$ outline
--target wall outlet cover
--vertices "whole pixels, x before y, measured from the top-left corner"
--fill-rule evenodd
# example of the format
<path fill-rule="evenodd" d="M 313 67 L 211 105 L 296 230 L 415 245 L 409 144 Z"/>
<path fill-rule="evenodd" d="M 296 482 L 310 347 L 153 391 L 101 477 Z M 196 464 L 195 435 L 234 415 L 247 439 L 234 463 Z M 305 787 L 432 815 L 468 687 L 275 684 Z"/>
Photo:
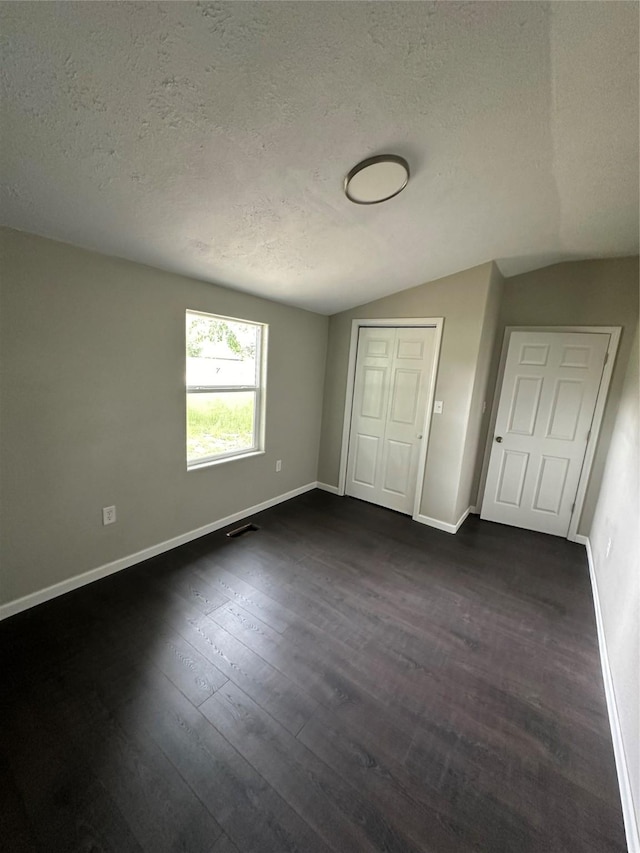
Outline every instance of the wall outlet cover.
<path fill-rule="evenodd" d="M 116 506 L 110 506 L 108 507 L 103 507 L 102 513 L 103 515 L 103 525 L 108 525 L 116 522 Z"/>

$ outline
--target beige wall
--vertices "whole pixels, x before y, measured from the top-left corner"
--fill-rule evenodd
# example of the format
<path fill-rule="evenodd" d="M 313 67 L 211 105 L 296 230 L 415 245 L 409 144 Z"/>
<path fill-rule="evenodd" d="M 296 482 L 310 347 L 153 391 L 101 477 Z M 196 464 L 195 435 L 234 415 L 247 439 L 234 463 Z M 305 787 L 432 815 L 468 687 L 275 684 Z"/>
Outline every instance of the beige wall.
<path fill-rule="evenodd" d="M 107 257 L 4 228 L 0 233 L 2 282 L 0 321 L 0 422 L 2 445 L 0 460 L 2 530 L 0 558 L 2 569 L 0 601 L 10 601 L 186 532 L 316 480 L 328 318 L 141 265 Z M 266 454 L 187 472 L 185 460 L 184 313 L 187 308 L 269 323 Z M 114 526 L 102 527 L 101 507 L 116 504 L 118 519 Z M 283 459 L 282 473 L 275 474 L 275 459 Z"/>
<path fill-rule="evenodd" d="M 491 262 L 327 318 L 216 286 L 5 229 L 0 231 L 2 251 L 0 428 L 2 432 L 0 510 L 2 514 L 0 601 L 6 602 L 189 531 L 310 482 L 338 483 L 351 319 L 424 316 L 445 318 L 436 398 L 444 400 L 444 414 L 433 415 L 421 514 L 454 525 L 469 505 L 481 503 L 477 493 L 502 334 L 505 325 L 622 325 L 623 333 L 580 531 L 587 533 L 591 526 L 638 312 L 638 263 L 636 258 L 559 264 L 505 281 Z M 260 321 L 270 324 L 267 430 L 267 453 L 187 473 L 184 458 L 184 310 L 190 308 Z M 111 503 L 118 507 L 118 523 L 102 528 L 100 510 Z M 323 407 L 322 394 L 328 327 L 329 337 Z M 275 458 L 283 459 L 283 472 L 275 475 Z"/>
<path fill-rule="evenodd" d="M 634 801 L 637 826 L 640 826 L 640 508 L 639 500 L 640 426 L 639 363 L 638 330 L 621 393 L 619 408 L 615 419 L 609 452 L 603 474 L 601 490 L 596 504 L 590 538 L 609 661 Z M 610 539 L 611 545 L 608 556 L 606 548 Z"/>
<path fill-rule="evenodd" d="M 473 465 L 465 455 L 470 419 L 474 421 L 472 431 L 477 431 L 478 411 L 471 411 L 485 316 L 489 300 L 491 317 L 495 312 L 495 301 L 499 282 L 491 262 L 466 271 L 404 291 L 333 316 L 330 321 L 321 446 L 318 477 L 319 481 L 336 486 L 338 482 L 351 327 L 352 319 L 362 318 L 444 317 L 444 327 L 435 397 L 444 401 L 444 414 L 432 416 L 421 509 L 422 514 L 447 524 L 455 524 L 460 515 L 459 509 L 467 499 Z M 461 480 L 470 480 L 466 487 L 460 488 Z"/>
<path fill-rule="evenodd" d="M 612 431 L 615 416 L 638 315 L 639 292 L 638 257 L 630 258 L 582 261 L 558 264 L 505 280 L 500 319 L 500 327 L 496 349 L 501 349 L 504 327 L 512 325 L 590 325 L 621 326 L 623 330 L 601 431 L 578 532 L 587 535 L 590 529 Z M 490 381 L 495 384 L 495 374 Z"/>

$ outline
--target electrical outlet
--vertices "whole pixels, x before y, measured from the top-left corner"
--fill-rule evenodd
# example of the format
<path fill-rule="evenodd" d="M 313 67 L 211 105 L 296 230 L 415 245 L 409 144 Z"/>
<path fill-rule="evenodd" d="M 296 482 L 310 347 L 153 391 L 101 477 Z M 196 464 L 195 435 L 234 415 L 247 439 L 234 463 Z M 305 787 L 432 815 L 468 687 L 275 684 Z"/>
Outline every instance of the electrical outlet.
<path fill-rule="evenodd" d="M 434 400 L 434 406 L 433 410 L 434 414 L 442 414 L 443 412 L 443 401 L 436 400 L 435 402 Z"/>
<path fill-rule="evenodd" d="M 276 472 L 280 472 L 282 467 L 282 460 L 278 460 L 277 459 L 275 468 Z"/>
<path fill-rule="evenodd" d="M 102 508 L 103 520 L 103 525 L 107 525 L 115 523 L 116 519 L 116 506 L 110 506 Z"/>

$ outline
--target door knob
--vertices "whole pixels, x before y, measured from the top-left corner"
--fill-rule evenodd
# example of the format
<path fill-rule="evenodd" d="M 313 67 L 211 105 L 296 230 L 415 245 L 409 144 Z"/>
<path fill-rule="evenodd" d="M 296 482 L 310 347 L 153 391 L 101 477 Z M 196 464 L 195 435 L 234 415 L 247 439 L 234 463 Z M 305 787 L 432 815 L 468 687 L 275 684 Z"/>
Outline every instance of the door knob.
<path fill-rule="evenodd" d="M 421 434 L 417 434 L 417 439 L 422 439 L 423 435 Z"/>
<path fill-rule="evenodd" d="M 502 443 L 503 439 L 501 436 L 497 436 L 495 439 L 496 442 L 498 443 Z"/>

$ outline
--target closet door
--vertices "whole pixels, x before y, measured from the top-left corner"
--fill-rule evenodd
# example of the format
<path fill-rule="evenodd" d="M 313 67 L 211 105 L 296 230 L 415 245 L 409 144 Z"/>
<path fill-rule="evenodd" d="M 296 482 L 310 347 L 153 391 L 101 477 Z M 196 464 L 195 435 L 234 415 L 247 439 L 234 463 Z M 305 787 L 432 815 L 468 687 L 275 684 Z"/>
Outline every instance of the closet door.
<path fill-rule="evenodd" d="M 413 513 L 420 445 L 424 439 L 422 433 L 435 353 L 436 329 L 423 327 L 361 327 L 359 332 L 347 470 L 346 494 L 410 515 Z"/>

